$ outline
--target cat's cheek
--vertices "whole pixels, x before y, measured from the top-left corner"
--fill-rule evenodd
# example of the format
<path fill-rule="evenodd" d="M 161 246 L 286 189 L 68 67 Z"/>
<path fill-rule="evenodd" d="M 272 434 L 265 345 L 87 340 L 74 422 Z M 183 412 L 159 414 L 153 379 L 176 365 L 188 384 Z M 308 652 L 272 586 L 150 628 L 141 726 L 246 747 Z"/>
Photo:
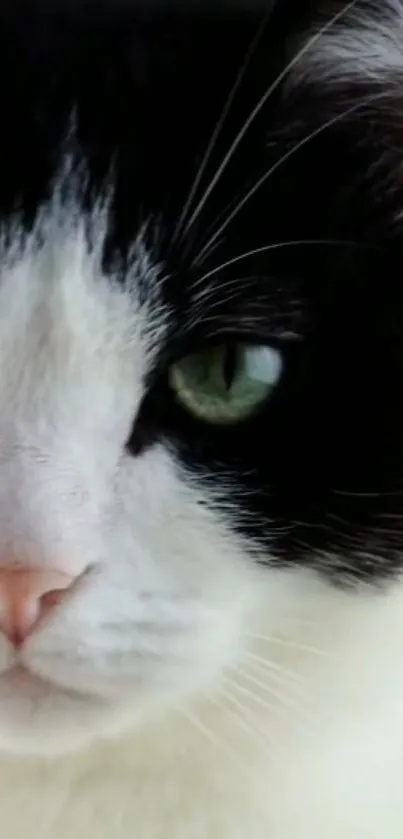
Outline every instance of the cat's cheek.
<path fill-rule="evenodd" d="M 230 513 L 203 486 L 196 474 L 190 481 L 176 455 L 160 445 L 139 458 L 123 457 L 110 486 L 108 501 L 97 513 L 103 522 L 102 543 L 97 563 L 18 654 L 18 664 L 24 666 L 28 673 L 7 675 L 7 651 L 0 682 L 0 745 L 16 744 L 20 738 L 42 752 L 44 740 L 63 750 L 58 731 L 81 731 L 83 719 L 91 718 L 90 737 L 97 737 L 117 726 L 124 730 L 195 696 L 208 695 L 229 670 L 239 666 L 248 631 L 262 591 L 262 577 L 249 541 L 237 535 Z M 85 547 L 93 532 L 92 520 L 82 507 L 77 513 L 81 529 L 72 524 L 67 535 L 78 539 L 66 555 L 88 556 Z M 90 555 L 101 544 L 96 537 Z M 60 520 L 66 520 L 61 507 Z"/>
<path fill-rule="evenodd" d="M 92 693 L 113 702 L 128 701 L 135 707 L 156 693 L 164 704 L 167 695 L 202 691 L 214 681 L 225 667 L 235 665 L 245 630 L 261 590 L 257 589 L 250 557 L 244 563 L 228 561 L 228 568 L 217 571 L 215 588 L 211 578 L 206 585 L 201 578 L 191 593 L 183 579 L 173 577 L 164 589 L 156 575 L 152 591 L 149 578 L 142 586 L 141 574 L 115 569 L 116 579 L 111 578 L 109 570 L 99 574 L 96 581 L 78 594 L 65 610 L 61 610 L 50 624 L 27 645 L 24 660 L 36 672 L 55 681 L 66 688 Z M 206 561 L 206 574 L 210 564 Z M 221 559 L 216 554 L 217 565 Z"/>

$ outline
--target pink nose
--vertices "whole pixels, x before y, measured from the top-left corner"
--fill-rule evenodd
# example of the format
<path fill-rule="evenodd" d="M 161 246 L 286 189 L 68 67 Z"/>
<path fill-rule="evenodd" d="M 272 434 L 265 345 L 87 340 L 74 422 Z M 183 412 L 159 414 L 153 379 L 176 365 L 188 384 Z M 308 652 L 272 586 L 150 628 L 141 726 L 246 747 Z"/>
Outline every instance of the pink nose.
<path fill-rule="evenodd" d="M 28 637 L 49 614 L 65 597 L 75 582 L 75 578 L 61 572 L 42 568 L 4 568 L 0 569 L 0 630 L 15 647 L 20 647 Z"/>

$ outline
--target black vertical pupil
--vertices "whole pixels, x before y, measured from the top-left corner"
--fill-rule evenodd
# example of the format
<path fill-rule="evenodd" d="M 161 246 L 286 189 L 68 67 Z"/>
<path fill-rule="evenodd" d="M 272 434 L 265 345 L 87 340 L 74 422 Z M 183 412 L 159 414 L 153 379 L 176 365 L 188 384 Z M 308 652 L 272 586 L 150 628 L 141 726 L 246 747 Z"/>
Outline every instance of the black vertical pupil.
<path fill-rule="evenodd" d="M 224 379 L 227 390 L 229 392 L 233 384 L 236 373 L 237 365 L 237 349 L 235 345 L 228 345 L 225 350 L 224 363 Z"/>

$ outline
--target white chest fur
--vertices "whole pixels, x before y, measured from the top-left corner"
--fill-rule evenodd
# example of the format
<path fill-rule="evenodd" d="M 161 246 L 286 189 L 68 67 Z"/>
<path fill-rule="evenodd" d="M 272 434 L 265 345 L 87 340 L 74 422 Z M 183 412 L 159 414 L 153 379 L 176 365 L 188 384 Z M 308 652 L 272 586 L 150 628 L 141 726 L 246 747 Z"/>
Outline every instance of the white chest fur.
<path fill-rule="evenodd" d="M 277 666 L 283 668 L 284 679 L 277 699 L 255 685 L 254 699 L 247 695 L 252 683 L 238 682 L 245 690 L 217 695 L 187 707 L 187 715 L 177 712 L 122 740 L 54 761 L 2 757 L 0 763 L 1 835 L 15 839 L 51 839 L 85 839 L 253 839 L 400 839 L 403 835 L 403 797 L 400 790 L 403 773 L 403 681 L 401 658 L 402 591 L 399 584 L 387 593 L 360 595 L 316 591 L 312 604 L 312 620 L 301 624 L 298 640 L 284 639 L 277 646 Z M 276 655 L 275 643 L 269 652 L 273 663 Z"/>

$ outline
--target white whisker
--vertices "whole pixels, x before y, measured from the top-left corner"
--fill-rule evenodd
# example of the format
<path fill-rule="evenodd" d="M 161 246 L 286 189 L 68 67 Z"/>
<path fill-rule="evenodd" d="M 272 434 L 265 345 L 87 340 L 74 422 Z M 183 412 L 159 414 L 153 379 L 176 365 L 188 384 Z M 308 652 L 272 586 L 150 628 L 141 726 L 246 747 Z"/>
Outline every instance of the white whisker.
<path fill-rule="evenodd" d="M 211 701 L 241 728 L 248 736 L 253 738 L 261 748 L 262 739 L 267 741 L 267 745 L 271 748 L 273 747 L 273 740 L 265 730 L 257 729 L 250 724 L 245 719 L 245 714 L 250 719 L 256 720 L 256 715 L 251 709 L 244 706 L 242 702 L 233 695 L 232 692 L 227 690 L 222 686 L 220 693 L 226 701 L 232 703 L 237 708 L 237 712 L 230 708 L 229 709 L 227 703 L 225 706 L 220 703 L 217 696 L 211 697 Z"/>
<path fill-rule="evenodd" d="M 274 250 L 281 249 L 288 247 L 319 245 L 342 246 L 348 244 L 356 244 L 340 240 L 291 240 L 272 244 L 247 251 L 217 266 L 206 273 L 194 284 L 194 288 L 222 270 L 250 257 Z"/>
<path fill-rule="evenodd" d="M 288 708 L 294 711 L 300 707 L 288 693 L 289 688 L 283 692 L 273 685 L 267 684 L 249 674 L 243 669 L 240 668 L 235 671 L 243 680 L 258 688 L 270 697 L 279 702 L 284 708 Z M 255 699 L 253 700 L 262 707 L 267 707 L 267 700 L 261 695 L 250 690 L 243 684 L 241 685 L 233 679 L 234 683 L 241 692 L 246 692 Z"/>
<path fill-rule="evenodd" d="M 173 234 L 172 242 L 175 242 L 180 234 L 201 181 L 217 142 L 219 136 L 235 99 L 237 93 L 243 80 L 260 39 L 266 26 L 268 14 L 266 14 L 262 23 L 248 50 L 243 63 L 227 99 L 220 117 L 218 121 L 204 155 L 187 199 Z"/>
<path fill-rule="evenodd" d="M 293 650 L 310 653 L 315 655 L 327 657 L 329 652 L 306 644 L 302 644 L 290 640 L 282 639 L 273 636 L 257 634 L 258 633 L 248 633 L 249 637 L 257 640 L 264 641 L 264 642 Z M 307 622 L 308 626 L 309 622 Z"/>
<path fill-rule="evenodd" d="M 270 677 L 279 679 L 287 680 L 293 683 L 301 684 L 301 680 L 298 675 L 287 668 L 273 661 L 246 650 L 242 653 L 248 660 L 247 665 L 261 670 L 261 672 L 269 672 Z"/>
<path fill-rule="evenodd" d="M 323 124 L 301 140 L 288 151 L 263 175 L 258 180 L 248 191 L 225 220 L 199 252 L 196 257 L 197 262 L 204 256 L 205 251 L 211 247 L 248 202 L 268 179 L 282 166 L 306 145 L 326 130 L 359 110 L 367 104 L 384 97 L 384 93 L 377 93 L 366 97 L 336 116 L 328 120 Z"/>
<path fill-rule="evenodd" d="M 223 174 L 237 149 L 251 126 L 261 111 L 268 100 L 277 89 L 292 69 L 315 44 L 321 38 L 341 19 L 353 8 L 358 0 L 351 0 L 328 21 L 303 45 L 287 64 L 268 88 L 255 107 L 243 125 L 220 165 L 186 225 L 184 232 L 185 236 L 189 231 L 202 211 L 210 195 Z"/>
<path fill-rule="evenodd" d="M 206 251 L 203 258 L 200 262 L 197 260 L 193 260 L 191 265 L 195 267 L 198 264 L 202 264 L 209 259 L 214 251 L 218 250 L 221 245 L 223 241 L 222 239 L 219 239 L 214 242 L 213 242 L 211 247 Z"/>
<path fill-rule="evenodd" d="M 215 735 L 199 718 L 199 717 L 192 712 L 187 708 L 181 707 L 180 711 L 190 724 L 195 728 L 215 747 L 226 752 L 227 755 L 232 759 L 237 759 L 236 754 L 230 749 L 219 739 Z"/>
<path fill-rule="evenodd" d="M 295 730 L 301 732 L 305 733 L 309 726 L 308 724 L 314 722 L 315 718 L 312 713 L 308 715 L 304 713 L 302 718 L 301 710 L 303 706 L 297 705 L 293 708 L 286 708 L 281 696 L 275 699 L 273 703 L 261 701 L 257 702 L 256 694 L 244 686 L 239 685 L 237 681 L 233 679 L 228 679 L 228 685 L 231 687 L 230 696 L 235 689 L 240 695 L 245 697 L 245 701 L 250 700 L 266 711 L 266 719 L 268 713 L 273 716 L 273 722 L 276 717 L 275 725 L 277 726 L 279 721 L 287 726 L 287 730 L 292 725 Z M 259 711 L 254 712 L 248 705 L 244 706 L 238 699 L 239 704 L 254 717 L 259 716 Z M 267 736 L 266 730 L 263 730 L 261 736 Z"/>
<path fill-rule="evenodd" d="M 227 707 L 227 705 L 223 706 L 219 701 L 217 695 L 215 695 L 210 697 L 210 701 L 215 704 L 226 714 L 235 720 L 244 730 L 248 735 L 252 734 L 257 740 L 257 742 L 261 742 L 262 737 L 262 733 L 258 731 L 248 724 L 240 714 L 236 714 Z M 221 685 L 220 693 L 223 697 L 231 702 L 238 707 L 240 711 L 244 712 L 250 709 L 248 709 L 228 691 Z M 254 716 L 252 711 L 249 716 Z"/>

